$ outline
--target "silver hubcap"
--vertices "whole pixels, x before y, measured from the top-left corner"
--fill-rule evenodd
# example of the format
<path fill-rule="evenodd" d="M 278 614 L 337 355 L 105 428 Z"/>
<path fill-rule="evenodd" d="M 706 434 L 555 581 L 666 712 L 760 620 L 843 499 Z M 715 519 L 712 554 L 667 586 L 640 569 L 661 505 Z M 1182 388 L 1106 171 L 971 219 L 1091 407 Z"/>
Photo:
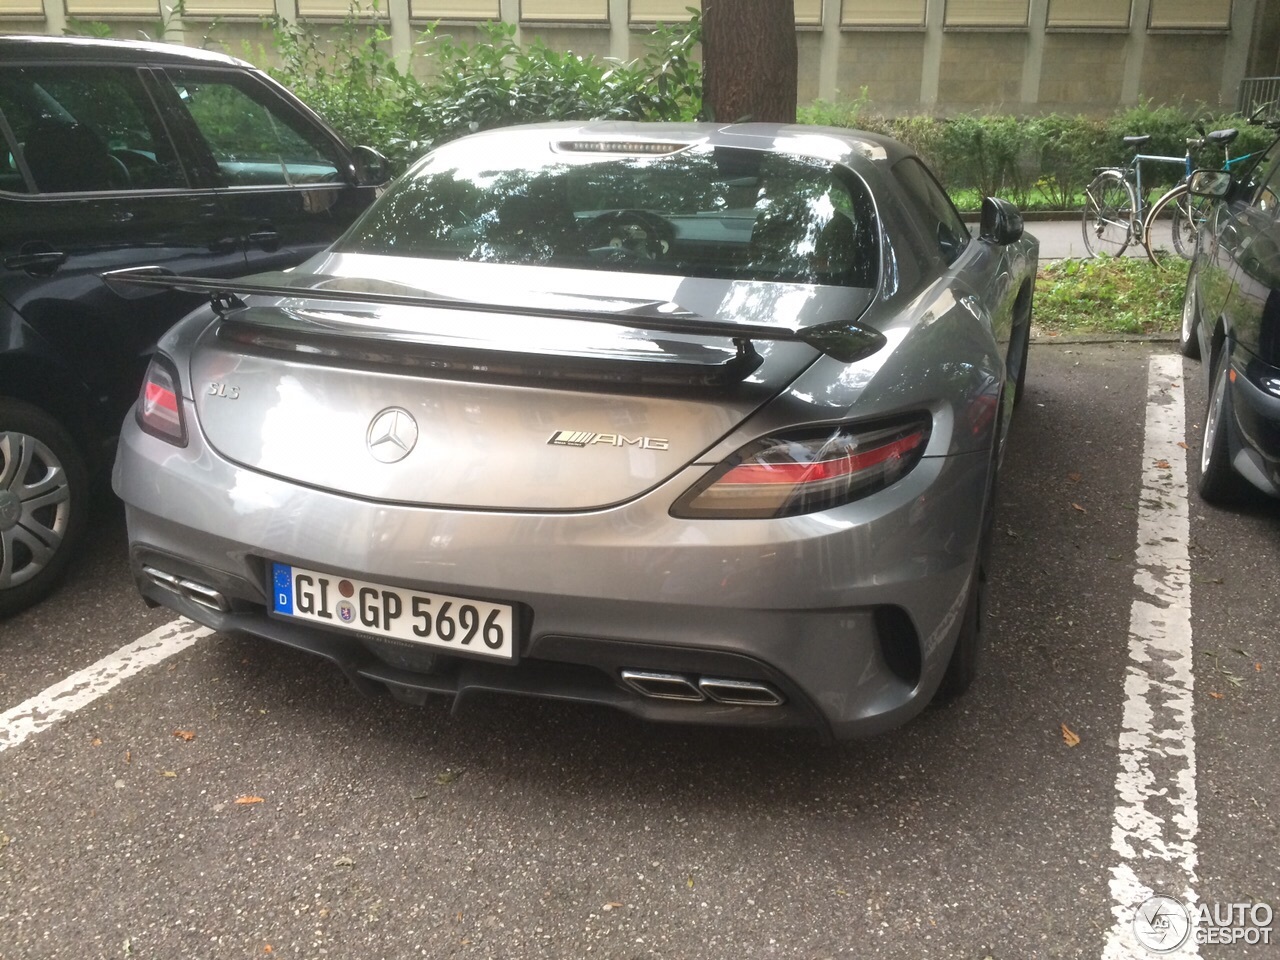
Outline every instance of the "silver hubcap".
<path fill-rule="evenodd" d="M 12 588 L 30 580 L 48 565 L 61 543 L 70 519 L 70 490 L 64 469 L 50 449 L 36 438 L 16 432 L 1 432 L 0 437 L 0 589 Z"/>
<path fill-rule="evenodd" d="M 1216 439 L 1221 427 L 1222 408 L 1228 382 L 1228 373 L 1230 365 L 1230 358 L 1224 355 L 1220 361 L 1220 369 L 1215 379 L 1206 417 L 1201 460 L 1201 473 L 1208 471 Z"/>

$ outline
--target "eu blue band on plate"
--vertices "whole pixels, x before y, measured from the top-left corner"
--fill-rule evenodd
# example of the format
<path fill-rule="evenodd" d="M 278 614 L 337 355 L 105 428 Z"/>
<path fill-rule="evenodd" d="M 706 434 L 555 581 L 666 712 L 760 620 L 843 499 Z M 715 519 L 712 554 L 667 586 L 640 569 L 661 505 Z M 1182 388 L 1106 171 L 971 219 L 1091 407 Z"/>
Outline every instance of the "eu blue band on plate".
<path fill-rule="evenodd" d="M 273 607 L 276 612 L 289 615 L 293 615 L 293 599 L 292 568 L 287 565 L 277 563 L 273 565 Z"/>

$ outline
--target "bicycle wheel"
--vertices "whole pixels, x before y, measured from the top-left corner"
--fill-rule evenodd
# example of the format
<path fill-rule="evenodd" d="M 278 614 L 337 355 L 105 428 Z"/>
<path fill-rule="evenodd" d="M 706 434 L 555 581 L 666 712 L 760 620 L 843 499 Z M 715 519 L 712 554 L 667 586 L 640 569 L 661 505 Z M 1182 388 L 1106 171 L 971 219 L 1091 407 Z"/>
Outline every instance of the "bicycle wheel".
<path fill-rule="evenodd" d="M 1120 256 L 1132 238 L 1132 222 L 1136 199 L 1133 189 L 1120 171 L 1112 169 L 1100 172 L 1087 187 L 1082 222 L 1084 246 L 1092 256 L 1109 255 Z"/>
<path fill-rule="evenodd" d="M 1168 213 L 1170 219 L 1172 247 L 1181 258 L 1189 260 L 1194 253 L 1197 236 L 1208 210 L 1208 201 L 1203 198 L 1192 197 L 1185 183 L 1174 187 L 1156 201 L 1152 206 L 1145 222 L 1143 239 L 1150 259 L 1158 266 L 1164 266 L 1156 254 L 1157 247 L 1154 235 L 1154 226 L 1157 220 Z"/>

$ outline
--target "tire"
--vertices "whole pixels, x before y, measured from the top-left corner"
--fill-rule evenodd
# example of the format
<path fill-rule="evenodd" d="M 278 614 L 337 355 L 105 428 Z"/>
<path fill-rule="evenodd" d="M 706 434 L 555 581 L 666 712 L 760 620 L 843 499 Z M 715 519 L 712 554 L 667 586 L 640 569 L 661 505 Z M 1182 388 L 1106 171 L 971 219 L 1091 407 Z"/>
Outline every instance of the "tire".
<path fill-rule="evenodd" d="M 1132 240 L 1132 220 L 1137 200 L 1132 187 L 1118 170 L 1104 170 L 1096 176 L 1086 189 L 1086 197 L 1082 220 L 1082 232 L 1085 249 L 1093 256 L 1109 255 L 1120 256 Z"/>
<path fill-rule="evenodd" d="M 0 399 L 0 619 L 11 615 L 41 600 L 63 577 L 73 557 L 82 533 L 89 499 L 89 476 L 82 457 L 70 435 L 54 418 L 38 408 L 22 402 Z"/>
<path fill-rule="evenodd" d="M 1150 259 L 1156 266 L 1167 269 L 1167 265 L 1156 256 L 1153 235 L 1154 223 L 1168 213 L 1170 218 L 1172 246 L 1177 255 L 1186 260 L 1190 260 L 1194 254 L 1198 232 L 1203 219 L 1204 202 L 1190 195 L 1186 184 L 1180 184 L 1167 192 L 1153 204 L 1145 222 L 1143 240 Z"/>
<path fill-rule="evenodd" d="M 1013 362 L 1010 371 L 1011 380 L 1013 387 L 1013 403 L 1016 408 L 1021 402 L 1023 397 L 1027 372 L 1030 342 L 1031 316 L 1031 306 L 1029 302 L 1024 317 L 1016 317 L 1011 358 Z"/>
<path fill-rule="evenodd" d="M 1246 491 L 1246 482 L 1235 470 L 1231 462 L 1232 432 L 1233 419 L 1229 383 L 1230 365 L 1229 346 L 1225 341 L 1215 357 L 1203 432 L 1201 459 L 1201 473 L 1198 487 L 1201 498 L 1210 503 L 1226 505 L 1238 502 Z"/>
<path fill-rule="evenodd" d="M 1194 266 L 1189 270 L 1182 308 L 1182 318 L 1179 343 L 1180 352 L 1186 358 L 1200 360 L 1201 353 L 1198 332 L 1199 319 L 1196 286 L 1196 271 Z"/>

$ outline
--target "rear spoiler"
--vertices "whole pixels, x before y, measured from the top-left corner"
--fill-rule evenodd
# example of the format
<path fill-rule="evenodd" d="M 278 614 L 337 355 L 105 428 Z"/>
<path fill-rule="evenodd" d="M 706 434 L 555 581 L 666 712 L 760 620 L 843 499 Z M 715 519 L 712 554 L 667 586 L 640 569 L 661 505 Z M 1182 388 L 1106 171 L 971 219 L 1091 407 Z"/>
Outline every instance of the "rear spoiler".
<path fill-rule="evenodd" d="M 100 276 L 114 291 L 118 285 L 151 287 L 206 295 L 220 318 L 246 307 L 243 296 L 263 296 L 361 304 L 369 306 L 404 306 L 504 314 L 594 322 L 653 332 L 721 337 L 734 341 L 740 355 L 754 355 L 753 340 L 806 343 L 840 362 L 851 363 L 876 353 L 886 342 L 882 333 L 850 321 L 821 324 L 797 329 L 763 324 L 740 323 L 706 318 L 668 302 L 564 296 L 559 299 L 580 300 L 595 307 L 558 306 L 554 307 L 466 300 L 420 292 L 402 293 L 388 291 L 400 285 L 373 280 L 280 272 L 264 273 L 237 279 L 186 277 L 154 265 L 103 272 Z M 600 309 L 601 304 L 617 304 L 617 309 Z M 365 283 L 373 290 L 350 289 Z M 346 288 L 325 285 L 344 282 Z"/>

